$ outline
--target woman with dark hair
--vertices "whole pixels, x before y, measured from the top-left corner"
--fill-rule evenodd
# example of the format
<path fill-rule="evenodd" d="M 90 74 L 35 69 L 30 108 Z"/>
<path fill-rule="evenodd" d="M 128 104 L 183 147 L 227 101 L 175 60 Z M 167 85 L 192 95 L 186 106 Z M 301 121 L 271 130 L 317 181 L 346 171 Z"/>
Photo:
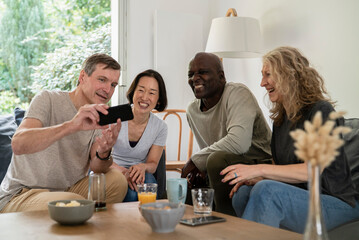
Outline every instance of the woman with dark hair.
<path fill-rule="evenodd" d="M 122 126 L 116 143 L 113 148 L 113 163 L 112 167 L 120 170 L 127 178 L 129 188 L 126 196 L 124 202 L 133 201 L 137 201 L 136 185 L 143 183 L 155 183 L 156 181 L 152 174 L 156 171 L 158 163 L 162 154 L 167 138 L 167 126 L 165 122 L 154 115 L 151 111 L 155 109 L 161 112 L 167 107 L 167 100 L 165 84 L 161 75 L 156 71 L 149 69 L 137 75 L 130 87 L 127 93 L 127 97 L 132 106 L 134 118 L 130 121 L 122 122 Z"/>
<path fill-rule="evenodd" d="M 238 217 L 277 227 L 285 228 L 296 232 L 303 233 L 305 226 L 308 211 L 309 195 L 307 187 L 308 175 L 307 163 L 300 160 L 295 154 L 294 142 L 289 133 L 296 129 L 303 129 L 305 120 L 312 121 L 316 112 L 321 111 L 323 118 L 323 122 L 327 120 L 330 112 L 334 111 L 333 104 L 328 95 L 322 78 L 314 68 L 310 66 L 309 62 L 297 49 L 290 47 L 279 47 L 264 55 L 263 62 L 261 87 L 266 88 L 269 98 L 272 103 L 271 116 L 273 123 L 273 131 L 271 145 L 272 154 L 275 165 L 260 164 L 256 165 L 244 165 L 240 164 L 229 166 L 220 173 L 226 177 L 221 181 L 236 184 L 229 195 L 232 199 L 232 204 Z M 324 221 L 328 230 L 359 217 L 359 209 L 358 194 L 354 189 L 348 163 L 342 146 L 339 150 L 340 153 L 332 163 L 321 172 L 321 202 Z M 343 118 L 336 120 L 336 125 L 343 125 Z"/>

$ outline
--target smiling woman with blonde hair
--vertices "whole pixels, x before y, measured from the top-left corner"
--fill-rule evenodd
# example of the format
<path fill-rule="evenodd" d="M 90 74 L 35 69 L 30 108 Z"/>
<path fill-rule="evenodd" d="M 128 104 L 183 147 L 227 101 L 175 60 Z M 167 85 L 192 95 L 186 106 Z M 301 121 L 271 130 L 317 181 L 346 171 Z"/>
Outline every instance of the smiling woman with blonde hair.
<path fill-rule="evenodd" d="M 272 78 L 275 79 L 276 85 L 276 91 L 280 92 L 282 97 L 286 101 L 280 101 L 272 102 L 273 106 L 271 110 L 271 118 L 274 122 L 274 125 L 278 125 L 282 123 L 284 114 L 288 115 L 288 119 L 294 122 L 298 121 L 302 117 L 300 112 L 303 107 L 322 100 L 332 103 L 324 85 L 324 80 L 314 68 L 309 65 L 309 62 L 297 49 L 289 47 L 279 47 L 279 48 L 272 50 L 263 57 L 263 64 L 270 68 Z"/>
<path fill-rule="evenodd" d="M 294 142 L 289 133 L 296 129 L 303 129 L 305 120 L 312 121 L 315 114 L 320 110 L 324 121 L 328 118 L 329 113 L 335 110 L 324 86 L 324 80 L 314 68 L 310 66 L 309 62 L 297 49 L 290 47 L 279 47 L 264 55 L 263 62 L 261 86 L 266 89 L 269 98 L 273 105 L 270 111 L 273 122 L 273 131 L 271 143 L 272 154 L 275 165 L 260 164 L 256 165 L 248 165 L 238 164 L 229 166 L 220 173 L 224 176 L 223 181 L 235 185 L 231 191 L 232 203 L 238 217 L 277 227 L 283 228 L 298 232 L 303 233 L 306 221 L 308 210 L 309 195 L 307 190 L 308 172 L 307 164 L 299 159 L 295 154 Z M 346 156 L 342 147 L 338 150 L 340 154 L 335 159 L 321 174 L 321 199 L 324 221 L 328 230 L 359 217 L 359 195 L 354 189 Z M 343 124 L 343 119 L 336 119 L 336 126 Z"/>

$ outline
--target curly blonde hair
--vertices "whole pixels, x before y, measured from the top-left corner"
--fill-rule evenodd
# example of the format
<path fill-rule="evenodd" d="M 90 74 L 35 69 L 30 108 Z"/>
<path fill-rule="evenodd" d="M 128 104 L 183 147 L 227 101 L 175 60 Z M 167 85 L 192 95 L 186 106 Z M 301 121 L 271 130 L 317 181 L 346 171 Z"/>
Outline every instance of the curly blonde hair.
<path fill-rule="evenodd" d="M 274 102 L 270 111 L 271 113 L 270 118 L 274 121 L 274 125 L 278 126 L 283 122 L 284 114 L 286 114 L 289 120 L 294 124 L 301 118 L 301 110 L 305 107 L 313 104 L 321 100 L 324 100 L 334 104 L 331 100 L 324 85 L 324 80 L 314 68 L 310 66 L 309 62 L 306 57 L 303 56 L 298 49 L 286 46 L 274 49 L 263 56 L 263 64 L 267 65 L 276 84 L 276 90 L 282 95 L 282 102 Z"/>

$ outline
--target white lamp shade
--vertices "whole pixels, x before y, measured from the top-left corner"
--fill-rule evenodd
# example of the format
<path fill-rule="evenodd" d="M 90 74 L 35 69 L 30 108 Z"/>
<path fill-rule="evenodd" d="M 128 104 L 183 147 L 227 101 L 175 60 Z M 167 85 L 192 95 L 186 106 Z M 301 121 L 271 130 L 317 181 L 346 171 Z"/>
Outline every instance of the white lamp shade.
<path fill-rule="evenodd" d="M 222 17 L 213 19 L 212 22 L 206 47 L 206 52 L 211 52 L 222 58 L 245 58 L 260 57 L 262 54 L 262 43 L 259 23 L 257 19 L 246 17 Z"/>

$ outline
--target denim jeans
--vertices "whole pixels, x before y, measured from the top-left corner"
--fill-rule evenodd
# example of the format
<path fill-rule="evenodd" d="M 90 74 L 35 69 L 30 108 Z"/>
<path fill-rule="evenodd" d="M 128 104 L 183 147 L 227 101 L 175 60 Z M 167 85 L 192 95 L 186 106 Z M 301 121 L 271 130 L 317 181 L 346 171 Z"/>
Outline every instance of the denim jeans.
<path fill-rule="evenodd" d="M 126 195 L 123 201 L 124 202 L 129 202 L 138 201 L 138 199 L 137 192 L 129 187 L 128 186 L 128 190 Z M 157 183 L 155 177 L 151 174 L 146 172 L 145 175 L 145 179 L 144 183 Z"/>
<path fill-rule="evenodd" d="M 309 191 L 284 183 L 271 180 L 263 180 L 252 186 L 241 186 L 232 198 L 232 205 L 235 210 L 238 217 L 275 227 L 279 227 L 300 233 L 304 232 L 307 218 L 309 198 Z M 354 208 L 348 204 L 337 198 L 329 195 L 321 194 L 321 204 L 323 217 L 327 230 L 333 229 L 335 227 L 355 219 L 359 218 L 359 201 L 357 201 Z"/>

